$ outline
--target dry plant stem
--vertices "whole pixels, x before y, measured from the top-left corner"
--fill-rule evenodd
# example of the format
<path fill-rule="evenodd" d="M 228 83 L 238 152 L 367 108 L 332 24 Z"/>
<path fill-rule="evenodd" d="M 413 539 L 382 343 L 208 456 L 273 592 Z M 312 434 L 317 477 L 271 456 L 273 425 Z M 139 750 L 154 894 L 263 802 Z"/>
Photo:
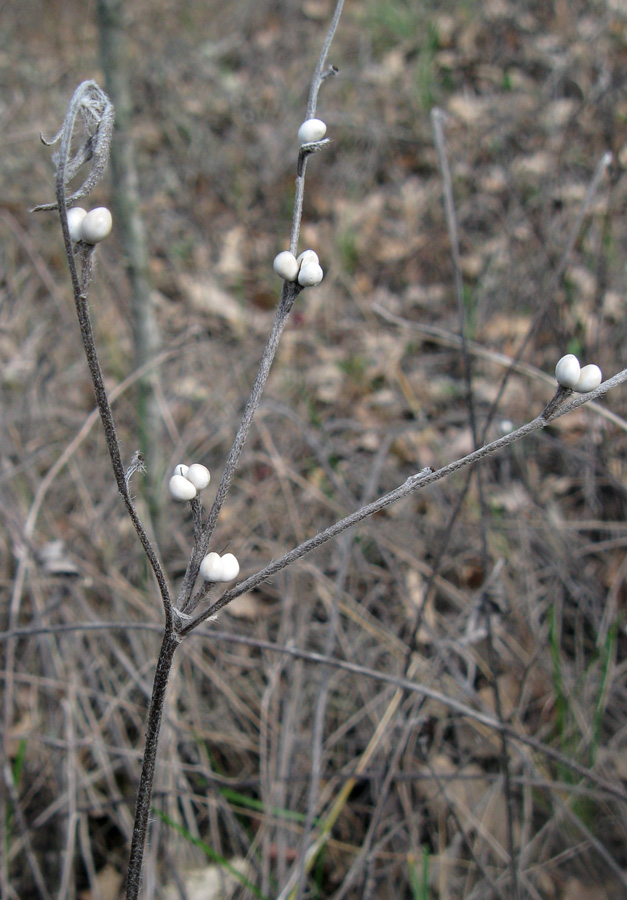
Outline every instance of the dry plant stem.
<path fill-rule="evenodd" d="M 159 735 L 168 682 L 174 655 L 180 639 L 170 632 L 165 631 L 155 673 L 148 718 L 145 744 L 140 781 L 137 796 L 135 818 L 126 883 L 126 900 L 136 900 L 139 891 L 143 859 L 147 836 L 148 822 L 154 777 Z"/>
<path fill-rule="evenodd" d="M 195 542 L 179 594 L 177 608 L 186 615 L 190 615 L 209 590 L 209 586 L 203 586 L 192 599 L 190 595 L 198 575 L 200 564 L 207 551 L 223 505 L 227 497 L 238 462 L 249 432 L 253 418 L 259 404 L 281 336 L 286 324 L 294 301 L 302 289 L 296 284 L 284 282 L 281 299 L 275 317 L 271 333 L 265 348 L 255 382 L 250 395 L 232 447 L 227 460 L 216 496 L 199 539 Z"/>
<path fill-rule="evenodd" d="M 263 354 L 258 373 L 249 398 L 237 433 L 226 463 L 218 490 L 207 519 L 201 540 L 195 542 L 175 607 L 185 615 L 191 615 L 210 590 L 209 586 L 203 585 L 194 597 L 191 596 L 198 574 L 200 565 L 209 547 L 223 505 L 227 497 L 237 465 L 265 386 L 280 338 L 295 300 L 302 289 L 297 283 L 284 282 L 281 298 L 275 318 L 271 334 Z M 332 21 L 323 46 L 312 80 L 307 108 L 307 118 L 311 118 L 315 112 L 320 87 L 325 79 L 337 71 L 333 68 L 324 73 L 327 55 L 341 16 L 344 0 L 338 0 Z M 297 166 L 297 173 L 290 240 L 290 250 L 295 256 L 297 252 L 303 208 L 306 168 L 309 155 L 317 149 L 314 144 L 310 150 L 300 148 Z"/>
<path fill-rule="evenodd" d="M 437 153 L 442 177 L 445 211 L 453 264 L 455 293 L 458 317 L 460 324 L 460 337 L 470 425 L 475 449 L 479 446 L 474 400 L 472 390 L 472 374 L 467 342 L 457 219 L 454 202 L 452 180 L 447 151 L 444 130 L 445 113 L 438 108 L 433 108 L 431 116 Z M 504 779 L 504 791 L 506 800 L 508 849 L 512 881 L 513 900 L 518 900 L 520 894 L 518 880 L 516 848 L 514 843 L 512 790 L 507 737 L 501 733 L 500 764 Z M 482 466 L 477 466 L 476 472 L 480 513 L 482 558 L 483 570 L 487 570 L 488 553 L 485 520 L 485 503 L 483 487 Z M 486 595 L 481 599 L 487 627 L 487 643 L 491 672 L 496 673 L 496 656 L 492 642 L 491 611 Z M 498 684 L 495 673 L 492 680 L 492 689 L 495 700 L 495 708 L 499 721 L 503 721 Z M 470 476 L 456 509 L 460 510 L 470 485 Z M 446 530 L 449 536 L 452 532 L 452 526 L 458 516 L 454 513 L 451 527 Z M 426 601 L 430 594 L 430 584 L 424 595 Z M 418 632 L 415 628 L 412 643 L 414 645 Z M 422 609 L 417 618 L 418 626 L 422 619 Z M 443 556 L 441 551 L 438 561 L 436 572 Z"/>
<path fill-rule="evenodd" d="M 100 415 L 117 486 L 143 548 L 155 575 L 161 593 L 168 630 L 173 627 L 171 599 L 165 576 L 146 532 L 138 516 L 130 495 L 113 418 L 95 345 L 88 305 L 88 290 L 93 272 L 93 247 L 87 247 L 81 252 L 83 264 L 82 275 L 79 281 L 72 244 L 69 234 L 65 205 L 64 188 L 60 166 L 57 176 L 57 194 L 59 205 L 59 210 L 81 335 L 94 390 L 96 402 Z"/>
<path fill-rule="evenodd" d="M 88 307 L 88 291 L 92 276 L 94 246 L 79 245 L 82 267 L 80 279 L 77 269 L 74 248 L 70 237 L 67 219 L 67 205 L 87 196 L 103 175 L 108 159 L 114 116 L 112 104 L 95 82 L 84 82 L 74 93 L 61 130 L 52 141 L 43 141 L 48 145 L 60 141 L 60 146 L 56 156 L 56 203 L 37 206 L 35 210 L 58 209 L 81 335 L 98 407 L 118 489 L 156 578 L 162 598 L 167 628 L 172 629 L 172 605 L 166 579 L 151 543 L 134 507 L 129 491 L 114 422 L 95 345 Z M 90 171 L 80 188 L 67 199 L 65 187 L 87 161 L 91 163 Z M 76 118 L 81 114 L 88 137 L 72 157 L 72 139 Z"/>
<path fill-rule="evenodd" d="M 180 629 L 181 636 L 189 634 L 201 622 L 212 616 L 238 596 L 256 587 L 289 565 L 368 517 L 411 494 L 502 449 L 543 428 L 557 419 L 602 396 L 613 388 L 627 381 L 627 369 L 624 369 L 588 394 L 581 395 L 577 398 L 554 409 L 552 401 L 543 412 L 533 420 L 508 434 L 435 471 L 428 468 L 408 478 L 402 485 L 330 526 L 269 565 L 223 594 L 214 604 Z"/>
<path fill-rule="evenodd" d="M 344 0 L 338 0 L 335 8 L 334 13 L 312 80 L 307 107 L 307 119 L 314 117 L 316 111 L 318 94 L 322 83 L 328 75 L 335 74 L 336 70 L 332 67 L 329 71 L 325 73 L 324 69 L 329 50 L 339 23 L 344 3 Z"/>
<path fill-rule="evenodd" d="M 500 766 L 504 781 L 504 790 L 506 810 L 507 844 L 512 883 L 512 894 L 513 900 L 519 900 L 520 895 L 519 876 L 519 858 L 514 837 L 514 814 L 512 780 L 509 759 L 509 741 L 505 732 L 500 733 Z M 497 674 L 497 657 L 494 646 L 492 623 L 492 614 L 489 602 L 484 601 L 484 610 L 487 632 L 487 648 L 489 663 L 489 668 L 492 675 L 491 687 L 494 700 L 496 718 L 501 723 L 505 723 Z"/>
<path fill-rule="evenodd" d="M 299 857 L 296 900 L 301 900 L 305 886 L 307 850 L 310 841 L 319 793 L 322 773 L 324 724 L 331 678 L 331 669 L 324 673 L 319 686 L 315 708 L 311 742 L 312 746 L 310 783 L 308 792 L 306 816 L 302 831 L 300 859 Z M 338 599 L 345 588 L 353 541 L 349 534 L 343 540 L 340 549 L 340 566 L 335 582 L 331 612 L 328 623 L 324 649 L 325 656 L 331 657 L 335 647 L 339 622 L 339 606 Z M 362 503 L 374 495 L 383 464 L 388 455 L 392 440 L 389 436 L 381 445 L 373 463 L 369 477 L 362 496 Z"/>
<path fill-rule="evenodd" d="M 444 112 L 436 106 L 431 113 L 431 118 L 443 187 L 445 214 L 452 258 L 454 279 L 454 288 L 460 331 L 461 346 L 470 423 L 475 449 L 478 445 L 478 440 L 475 411 L 472 390 L 472 378 L 470 360 L 467 346 L 466 319 L 464 309 L 463 284 L 460 261 L 459 236 L 453 195 L 452 178 L 447 153 L 443 125 L 446 117 Z"/>

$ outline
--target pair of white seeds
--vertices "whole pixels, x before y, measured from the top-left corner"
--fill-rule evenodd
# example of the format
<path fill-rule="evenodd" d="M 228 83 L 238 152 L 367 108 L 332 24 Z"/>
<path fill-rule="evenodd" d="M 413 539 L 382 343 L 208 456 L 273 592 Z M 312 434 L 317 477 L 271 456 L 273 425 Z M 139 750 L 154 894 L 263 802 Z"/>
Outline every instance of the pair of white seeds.
<path fill-rule="evenodd" d="M 560 359 L 556 366 L 555 373 L 558 384 L 567 389 L 571 389 L 579 393 L 587 393 L 596 389 L 602 382 L 602 373 L 598 366 L 591 364 L 581 367 L 576 356 L 572 354 L 567 354 Z"/>
<path fill-rule="evenodd" d="M 175 467 L 174 473 L 169 482 L 169 490 L 172 497 L 176 500 L 181 502 L 193 500 L 197 495 L 209 485 L 211 476 L 209 470 L 204 466 L 200 464 L 193 464 L 189 466 L 180 464 Z"/>
<path fill-rule="evenodd" d="M 91 245 L 101 242 L 112 232 L 112 216 L 107 207 L 99 207 L 88 212 L 80 207 L 73 207 L 67 211 L 68 226 L 71 240 L 75 243 L 80 241 Z"/>
<path fill-rule="evenodd" d="M 239 563 L 235 556 L 231 553 L 227 553 L 222 556 L 215 552 L 211 552 L 202 560 L 199 571 L 202 578 L 209 582 L 226 582 L 234 580 L 239 573 Z"/>
<path fill-rule="evenodd" d="M 175 500 L 183 502 L 192 500 L 210 484 L 210 471 L 202 464 L 193 464 L 189 466 L 180 463 L 175 469 L 169 483 L 170 494 Z M 200 574 L 203 579 L 210 582 L 228 582 L 236 578 L 239 572 L 239 564 L 235 556 L 229 552 L 221 556 L 215 552 L 210 552 L 202 561 L 200 568 Z"/>
<path fill-rule="evenodd" d="M 312 250 L 307 250 L 296 257 L 289 251 L 282 251 L 275 258 L 273 264 L 274 271 L 282 278 L 289 282 L 297 282 L 303 287 L 315 286 L 321 282 L 323 277 L 323 271 L 319 264 L 318 255 Z"/>

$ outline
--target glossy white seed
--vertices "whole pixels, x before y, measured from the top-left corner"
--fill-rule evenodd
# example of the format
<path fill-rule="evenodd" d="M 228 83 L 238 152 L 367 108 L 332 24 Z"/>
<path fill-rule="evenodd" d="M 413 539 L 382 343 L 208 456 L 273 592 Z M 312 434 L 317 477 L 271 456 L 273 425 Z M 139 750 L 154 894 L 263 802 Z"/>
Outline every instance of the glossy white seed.
<path fill-rule="evenodd" d="M 192 483 L 180 474 L 174 474 L 170 480 L 169 485 L 169 490 L 172 497 L 176 500 L 182 502 L 192 500 L 196 495 L 196 489 Z"/>
<path fill-rule="evenodd" d="M 214 582 L 218 582 L 226 580 L 223 576 L 223 561 L 217 552 L 211 552 L 202 560 L 199 571 L 202 578 L 207 581 Z"/>
<path fill-rule="evenodd" d="M 298 138 L 301 145 L 303 144 L 315 142 L 322 140 L 326 134 L 327 128 L 326 124 L 322 120 L 315 118 L 311 118 L 302 123 L 298 131 Z"/>
<path fill-rule="evenodd" d="M 95 244 L 105 239 L 111 233 L 112 227 L 112 217 L 110 211 L 105 207 L 98 207 L 87 213 L 83 219 L 81 225 L 81 239 L 86 243 L 91 244 Z"/>
<path fill-rule="evenodd" d="M 178 464 L 174 470 L 174 475 L 180 475 L 186 478 L 189 467 L 184 464 Z"/>
<path fill-rule="evenodd" d="M 186 479 L 191 482 L 194 487 L 199 491 L 203 490 L 210 484 L 210 472 L 204 465 L 198 464 L 192 464 L 185 474 Z"/>
<path fill-rule="evenodd" d="M 301 286 L 306 287 L 318 285 L 323 280 L 323 271 L 319 264 L 312 262 L 308 262 L 301 266 L 298 277 L 298 282 Z"/>
<path fill-rule="evenodd" d="M 290 282 L 295 282 L 297 278 L 299 269 L 299 264 L 293 254 L 289 251 L 281 251 L 275 258 L 273 264 L 274 271 L 283 279 Z"/>
<path fill-rule="evenodd" d="M 222 581 L 230 581 L 235 579 L 239 573 L 239 565 L 238 561 L 234 555 L 230 553 L 226 553 L 221 557 L 222 567 Z"/>
<path fill-rule="evenodd" d="M 579 393 L 586 393 L 594 390 L 602 383 L 602 374 L 600 368 L 593 364 L 584 366 L 581 370 L 580 375 L 578 380 L 573 389 Z"/>
<path fill-rule="evenodd" d="M 80 207 L 73 207 L 67 211 L 67 218 L 70 237 L 73 242 L 77 242 L 81 240 L 81 228 L 83 219 L 87 216 L 86 210 Z"/>
<path fill-rule="evenodd" d="M 575 355 L 571 354 L 567 354 L 560 359 L 556 366 L 555 373 L 557 381 L 562 387 L 572 389 L 574 388 L 580 376 L 580 364 Z"/>
<path fill-rule="evenodd" d="M 319 264 L 319 258 L 315 251 L 311 250 L 304 250 L 297 258 L 297 263 L 299 268 L 306 264 L 311 262 Z"/>

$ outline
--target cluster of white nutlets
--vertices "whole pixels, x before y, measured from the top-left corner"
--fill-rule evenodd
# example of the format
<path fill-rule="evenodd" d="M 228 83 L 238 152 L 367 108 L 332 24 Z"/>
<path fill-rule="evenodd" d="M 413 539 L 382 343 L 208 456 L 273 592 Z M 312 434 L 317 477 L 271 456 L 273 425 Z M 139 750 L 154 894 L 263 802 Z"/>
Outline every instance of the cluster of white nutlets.
<path fill-rule="evenodd" d="M 169 482 L 169 488 L 171 496 L 176 500 L 181 501 L 191 501 L 196 497 L 198 493 L 205 489 L 210 483 L 210 472 L 206 467 L 200 464 L 193 464 L 189 466 L 180 464 L 175 467 L 174 473 Z"/>
<path fill-rule="evenodd" d="M 302 287 L 311 287 L 319 284 L 323 278 L 323 271 L 319 263 L 319 258 L 313 250 L 306 250 L 297 257 L 289 251 L 280 252 L 274 260 L 273 265 L 274 271 L 284 280 L 292 283 L 296 282 Z M 321 119 L 311 118 L 302 123 L 298 131 L 298 137 L 301 147 L 312 151 L 323 141 L 328 127 Z"/>
<path fill-rule="evenodd" d="M 581 367 L 577 357 L 572 354 L 567 354 L 560 359 L 556 366 L 555 373 L 558 384 L 567 389 L 571 389 L 579 393 L 587 393 L 596 389 L 601 384 L 602 378 L 601 370 L 597 365 L 591 364 Z"/>
<path fill-rule="evenodd" d="M 169 483 L 169 490 L 171 495 L 175 500 L 183 502 L 192 500 L 210 484 L 210 471 L 203 465 L 194 463 L 189 466 L 182 464 L 177 465 Z M 210 582 L 227 582 L 236 578 L 239 572 L 239 564 L 234 554 L 228 553 L 221 556 L 215 552 L 210 552 L 202 561 L 200 568 L 201 577 Z"/>
<path fill-rule="evenodd" d="M 318 255 L 312 250 L 307 250 L 296 257 L 289 251 L 283 251 L 276 256 L 273 265 L 274 271 L 283 279 L 290 282 L 296 282 L 303 287 L 315 286 L 323 280 L 323 271 L 319 264 Z"/>
<path fill-rule="evenodd" d="M 71 240 L 75 243 L 82 242 L 93 245 L 105 239 L 112 231 L 112 215 L 106 207 L 95 208 L 89 212 L 80 207 L 73 207 L 67 211 L 68 228 Z"/>

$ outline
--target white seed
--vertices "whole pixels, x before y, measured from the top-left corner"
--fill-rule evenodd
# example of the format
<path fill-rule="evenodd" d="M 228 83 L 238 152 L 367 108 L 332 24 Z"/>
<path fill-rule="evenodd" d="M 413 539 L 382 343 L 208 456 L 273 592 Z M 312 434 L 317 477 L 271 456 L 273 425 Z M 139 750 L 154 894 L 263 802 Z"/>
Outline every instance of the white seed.
<path fill-rule="evenodd" d="M 239 565 L 238 561 L 234 555 L 230 553 L 226 553 L 221 559 L 222 567 L 222 581 L 230 581 L 235 579 L 239 573 Z"/>
<path fill-rule="evenodd" d="M 174 470 L 174 475 L 180 475 L 185 478 L 187 474 L 189 467 L 183 464 L 178 464 Z"/>
<path fill-rule="evenodd" d="M 319 264 L 312 262 L 308 262 L 301 266 L 298 277 L 298 283 L 304 287 L 314 286 L 320 283 L 323 278 L 323 271 Z"/>
<path fill-rule="evenodd" d="M 70 237 L 73 242 L 77 242 L 81 240 L 81 228 L 83 219 L 87 216 L 86 210 L 80 207 L 73 207 L 67 211 L 67 218 Z"/>
<path fill-rule="evenodd" d="M 192 464 L 185 474 L 186 479 L 191 482 L 194 487 L 199 491 L 203 490 L 210 484 L 210 472 L 204 465 L 198 464 Z"/>
<path fill-rule="evenodd" d="M 326 124 L 322 120 L 315 118 L 311 118 L 302 123 L 298 131 L 298 138 L 301 145 L 303 144 L 317 142 L 323 139 L 327 130 Z"/>
<path fill-rule="evenodd" d="M 105 239 L 111 233 L 112 227 L 112 217 L 110 211 L 105 207 L 99 207 L 90 211 L 83 219 L 81 225 L 81 239 L 86 243 L 91 244 L 95 244 Z"/>
<path fill-rule="evenodd" d="M 193 484 L 180 474 L 174 474 L 170 480 L 169 485 L 169 490 L 171 495 L 175 500 L 183 502 L 192 500 L 196 495 L 196 489 Z"/>
<path fill-rule="evenodd" d="M 581 368 L 580 376 L 573 389 L 579 393 L 586 393 L 595 390 L 601 384 L 602 378 L 602 374 L 600 368 L 594 364 L 590 364 Z"/>
<path fill-rule="evenodd" d="M 580 376 L 580 364 L 575 355 L 571 354 L 567 354 L 560 359 L 556 366 L 555 373 L 557 381 L 562 387 L 572 389 L 574 388 Z"/>
<path fill-rule="evenodd" d="M 204 580 L 212 582 L 218 582 L 226 580 L 223 576 L 223 561 L 217 552 L 211 552 L 202 560 L 199 571 L 201 576 Z"/>
<path fill-rule="evenodd" d="M 290 282 L 295 282 L 297 278 L 299 269 L 299 264 L 293 254 L 289 251 L 281 251 L 275 258 L 273 264 L 274 271 L 283 279 Z"/>
<path fill-rule="evenodd" d="M 297 263 L 300 268 L 307 263 L 313 262 L 319 265 L 319 258 L 315 251 L 311 250 L 304 250 L 297 258 Z"/>

